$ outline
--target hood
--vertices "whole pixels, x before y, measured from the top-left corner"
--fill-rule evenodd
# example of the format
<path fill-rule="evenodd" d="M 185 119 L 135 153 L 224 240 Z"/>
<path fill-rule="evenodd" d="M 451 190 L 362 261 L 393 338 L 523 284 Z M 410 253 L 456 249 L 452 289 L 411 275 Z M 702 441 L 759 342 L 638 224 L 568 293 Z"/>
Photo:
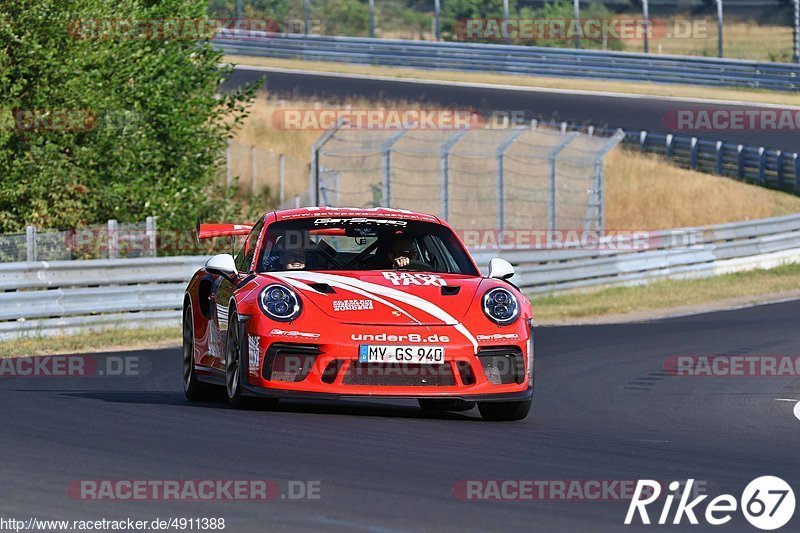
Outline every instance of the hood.
<path fill-rule="evenodd" d="M 480 277 L 455 274 L 440 274 L 400 271 L 342 271 L 332 272 L 284 271 L 267 275 L 289 285 L 299 292 L 304 300 L 312 303 L 330 317 L 342 323 L 374 325 L 454 325 L 460 322 L 468 310 L 482 281 Z"/>

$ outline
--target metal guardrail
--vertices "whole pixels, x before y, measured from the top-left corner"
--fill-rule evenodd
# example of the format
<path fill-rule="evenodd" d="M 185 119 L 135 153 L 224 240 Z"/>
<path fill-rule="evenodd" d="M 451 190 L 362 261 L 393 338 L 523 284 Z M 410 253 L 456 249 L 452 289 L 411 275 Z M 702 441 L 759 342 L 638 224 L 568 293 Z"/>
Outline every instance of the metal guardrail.
<path fill-rule="evenodd" d="M 180 257 L 17 263 L 0 264 L 0 338 L 62 334 L 88 330 L 131 327 L 178 325 L 185 284 L 207 257 L 184 256 Z M 645 283 L 654 279 L 698 277 L 800 261 L 800 214 L 783 217 L 702 227 L 651 232 L 646 235 L 647 247 L 634 251 L 627 235 L 612 239 L 612 245 L 601 249 L 570 248 L 543 250 L 473 250 L 474 257 L 483 268 L 492 257 L 503 257 L 516 266 L 517 274 L 513 281 L 528 293 L 536 294 L 595 285 Z"/>
<path fill-rule="evenodd" d="M 234 31 L 213 40 L 227 54 L 322 61 L 429 69 L 438 69 L 546 76 L 736 87 L 746 87 L 785 91 L 800 90 L 800 64 L 770 63 L 744 60 L 618 52 L 511 45 L 359 38 L 249 32 L 238 34 Z"/>

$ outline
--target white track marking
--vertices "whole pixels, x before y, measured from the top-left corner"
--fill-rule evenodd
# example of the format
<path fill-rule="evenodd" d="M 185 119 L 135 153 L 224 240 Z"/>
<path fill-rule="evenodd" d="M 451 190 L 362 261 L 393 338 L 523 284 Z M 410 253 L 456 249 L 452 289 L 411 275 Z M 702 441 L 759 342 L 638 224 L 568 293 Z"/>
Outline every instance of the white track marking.
<path fill-rule="evenodd" d="M 407 78 L 373 75 L 344 73 L 274 67 L 266 67 L 242 65 L 237 65 L 235 70 L 247 70 L 263 72 L 277 72 L 282 73 L 327 76 L 350 79 L 357 79 L 379 81 L 389 81 L 397 83 L 490 89 L 496 89 L 534 93 L 547 93 L 592 96 L 599 96 L 615 98 L 662 101 L 737 106 L 752 108 L 777 108 L 791 110 L 800 110 L 800 106 L 785 104 L 777 104 L 731 100 L 720 100 L 691 97 L 680 97 L 603 91 L 534 87 L 515 85 L 496 84 L 439 80 L 416 78 Z"/>

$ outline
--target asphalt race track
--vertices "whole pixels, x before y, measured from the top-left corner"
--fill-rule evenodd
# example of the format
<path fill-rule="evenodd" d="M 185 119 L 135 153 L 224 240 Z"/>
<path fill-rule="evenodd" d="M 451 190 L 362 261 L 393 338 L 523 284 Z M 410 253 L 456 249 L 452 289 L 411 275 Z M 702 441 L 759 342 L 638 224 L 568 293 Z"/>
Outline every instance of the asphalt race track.
<path fill-rule="evenodd" d="M 469 87 L 441 84 L 404 83 L 397 80 L 363 79 L 326 74 L 271 71 L 267 69 L 238 66 L 223 88 L 235 88 L 266 76 L 268 92 L 279 97 L 366 98 L 425 102 L 450 107 L 454 106 L 476 109 L 486 116 L 495 111 L 524 111 L 526 119 L 534 118 L 627 129 L 676 132 L 664 124 L 665 114 L 684 109 L 753 109 L 747 106 L 726 105 L 658 99 L 645 96 L 611 96 L 599 94 L 572 94 L 560 92 L 513 90 L 498 88 Z M 712 139 L 744 143 L 791 151 L 800 151 L 800 129 L 775 131 L 677 132 Z M 747 99 L 747 93 L 742 91 L 742 99 Z"/>
<path fill-rule="evenodd" d="M 286 402 L 276 411 L 235 412 L 222 403 L 191 404 L 182 397 L 180 352 L 175 348 L 115 355 L 138 358 L 140 377 L 50 378 L 0 379 L 0 400 L 4 413 L 0 435 L 0 507 L 4 516 L 64 519 L 203 517 L 225 517 L 228 531 L 301 530 L 384 531 L 469 531 L 478 530 L 593 531 L 622 530 L 628 503 L 617 501 L 464 501 L 453 496 L 454 484 L 468 479 L 611 480 L 704 480 L 712 493 L 726 492 L 739 498 L 747 482 L 761 475 L 779 475 L 796 489 L 800 486 L 800 422 L 792 413 L 795 403 L 776 399 L 800 399 L 800 380 L 791 377 L 725 378 L 671 376 L 662 369 L 667 356 L 729 354 L 798 355 L 800 302 L 796 301 L 639 324 L 537 328 L 537 385 L 533 414 L 524 422 L 492 423 L 481 421 L 476 411 L 429 416 L 406 401 Z M 301 501 L 83 501 L 68 496 L 66 488 L 71 480 L 100 479 L 181 480 L 260 479 L 320 481 L 320 499 Z M 722 530 L 750 528 L 739 512 Z M 685 519 L 682 526 L 650 526 L 651 530 L 687 529 Z M 784 529 L 797 531 L 797 516 Z M 660 506 L 650 514 L 656 520 Z"/>

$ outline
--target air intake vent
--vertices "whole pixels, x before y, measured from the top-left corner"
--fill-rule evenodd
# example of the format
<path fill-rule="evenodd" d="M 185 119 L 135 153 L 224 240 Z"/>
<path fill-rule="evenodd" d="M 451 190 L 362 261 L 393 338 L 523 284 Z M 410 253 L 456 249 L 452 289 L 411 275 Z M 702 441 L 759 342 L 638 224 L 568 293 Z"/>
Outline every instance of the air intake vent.
<path fill-rule="evenodd" d="M 454 295 L 458 294 L 460 290 L 460 286 L 445 285 L 441 287 L 441 294 L 445 296 Z"/>
<path fill-rule="evenodd" d="M 318 283 L 311 283 L 308 285 L 318 292 L 328 294 L 334 294 L 335 290 L 331 286 L 326 283 L 316 282 Z"/>

